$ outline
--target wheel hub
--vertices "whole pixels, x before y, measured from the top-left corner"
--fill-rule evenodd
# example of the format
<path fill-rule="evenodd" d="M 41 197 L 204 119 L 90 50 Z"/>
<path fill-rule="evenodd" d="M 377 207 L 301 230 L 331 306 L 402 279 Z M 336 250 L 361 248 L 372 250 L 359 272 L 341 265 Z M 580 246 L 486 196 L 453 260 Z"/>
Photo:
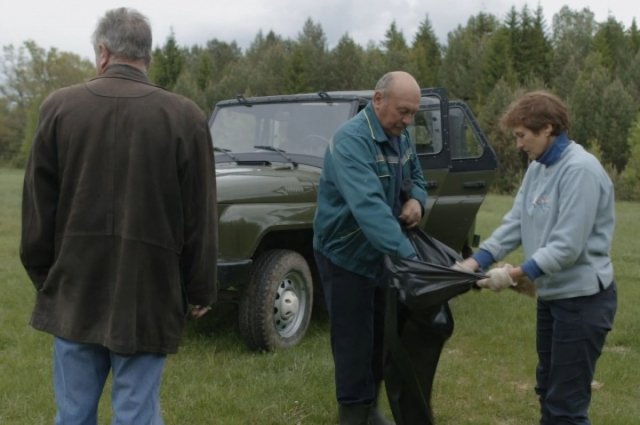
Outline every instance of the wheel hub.
<path fill-rule="evenodd" d="M 294 291 L 290 290 L 286 290 L 280 296 L 276 303 L 277 304 L 276 308 L 278 312 L 280 319 L 284 322 L 290 322 L 298 314 L 299 308 L 299 299 L 297 295 Z"/>

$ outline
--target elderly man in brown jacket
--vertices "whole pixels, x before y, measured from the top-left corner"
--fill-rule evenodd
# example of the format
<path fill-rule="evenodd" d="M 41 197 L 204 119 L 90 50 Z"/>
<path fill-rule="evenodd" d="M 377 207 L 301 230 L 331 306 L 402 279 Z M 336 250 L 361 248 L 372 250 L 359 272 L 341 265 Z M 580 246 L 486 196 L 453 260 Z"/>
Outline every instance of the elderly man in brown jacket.
<path fill-rule="evenodd" d="M 107 374 L 113 374 L 112 401 L 114 424 L 162 424 L 158 395 L 166 354 L 176 353 L 187 315 L 198 318 L 208 311 L 215 298 L 217 236 L 215 175 L 211 138 L 204 113 L 192 102 L 152 84 L 146 75 L 152 48 L 151 29 L 146 17 L 133 10 L 123 8 L 110 11 L 99 21 L 93 38 L 98 76 L 91 81 L 54 92 L 42 103 L 37 131 L 26 170 L 23 195 L 21 259 L 37 291 L 31 326 L 54 335 L 54 386 L 57 408 L 56 424 L 95 424 L 97 407 Z"/>

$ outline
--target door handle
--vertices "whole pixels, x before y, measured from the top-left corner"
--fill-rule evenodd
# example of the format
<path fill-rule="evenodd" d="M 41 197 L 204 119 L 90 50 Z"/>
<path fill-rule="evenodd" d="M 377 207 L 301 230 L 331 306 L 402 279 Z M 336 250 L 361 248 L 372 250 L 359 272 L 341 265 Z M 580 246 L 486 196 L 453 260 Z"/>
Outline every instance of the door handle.
<path fill-rule="evenodd" d="M 481 180 L 477 181 L 472 181 L 463 183 L 463 187 L 466 189 L 481 189 L 486 187 L 486 182 Z"/>
<path fill-rule="evenodd" d="M 426 183 L 425 184 L 427 189 L 436 189 L 438 186 L 438 181 L 426 181 Z"/>

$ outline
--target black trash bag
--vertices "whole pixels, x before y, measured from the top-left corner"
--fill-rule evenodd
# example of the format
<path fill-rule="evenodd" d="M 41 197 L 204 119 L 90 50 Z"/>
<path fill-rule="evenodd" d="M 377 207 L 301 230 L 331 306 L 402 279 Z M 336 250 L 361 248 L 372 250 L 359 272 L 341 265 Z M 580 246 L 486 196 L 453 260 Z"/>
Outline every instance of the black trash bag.
<path fill-rule="evenodd" d="M 454 270 L 450 267 L 462 259 L 458 253 L 443 243 L 429 236 L 419 228 L 408 232 L 408 236 L 418 255 L 418 260 L 412 260 L 389 256 L 385 256 L 385 272 L 390 287 L 397 289 L 399 300 L 411 310 L 420 310 L 441 305 L 448 300 L 469 290 L 475 286 L 475 282 L 486 277 L 482 274 Z"/>
<path fill-rule="evenodd" d="M 461 258 L 454 250 L 419 230 L 412 230 L 408 235 L 418 254 L 418 261 L 386 256 L 385 261 L 385 271 L 389 286 L 385 316 L 385 327 L 384 378 L 387 395 L 396 425 L 432 425 L 431 393 L 437 365 L 445 343 L 453 333 L 454 323 L 448 300 L 473 288 L 476 281 L 486 277 L 482 274 L 470 273 L 449 269 Z"/>

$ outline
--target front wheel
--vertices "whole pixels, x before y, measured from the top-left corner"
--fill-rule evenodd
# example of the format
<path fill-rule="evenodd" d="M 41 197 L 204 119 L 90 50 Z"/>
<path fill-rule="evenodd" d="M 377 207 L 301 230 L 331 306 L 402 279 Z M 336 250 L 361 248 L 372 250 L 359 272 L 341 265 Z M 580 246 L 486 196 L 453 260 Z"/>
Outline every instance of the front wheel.
<path fill-rule="evenodd" d="M 255 264 L 250 282 L 241 299 L 239 309 L 239 325 L 241 335 L 251 349 L 271 351 L 296 345 L 306 333 L 311 317 L 313 298 L 313 288 L 311 274 L 307 263 L 303 256 L 294 251 L 277 249 L 264 252 L 258 258 Z"/>

